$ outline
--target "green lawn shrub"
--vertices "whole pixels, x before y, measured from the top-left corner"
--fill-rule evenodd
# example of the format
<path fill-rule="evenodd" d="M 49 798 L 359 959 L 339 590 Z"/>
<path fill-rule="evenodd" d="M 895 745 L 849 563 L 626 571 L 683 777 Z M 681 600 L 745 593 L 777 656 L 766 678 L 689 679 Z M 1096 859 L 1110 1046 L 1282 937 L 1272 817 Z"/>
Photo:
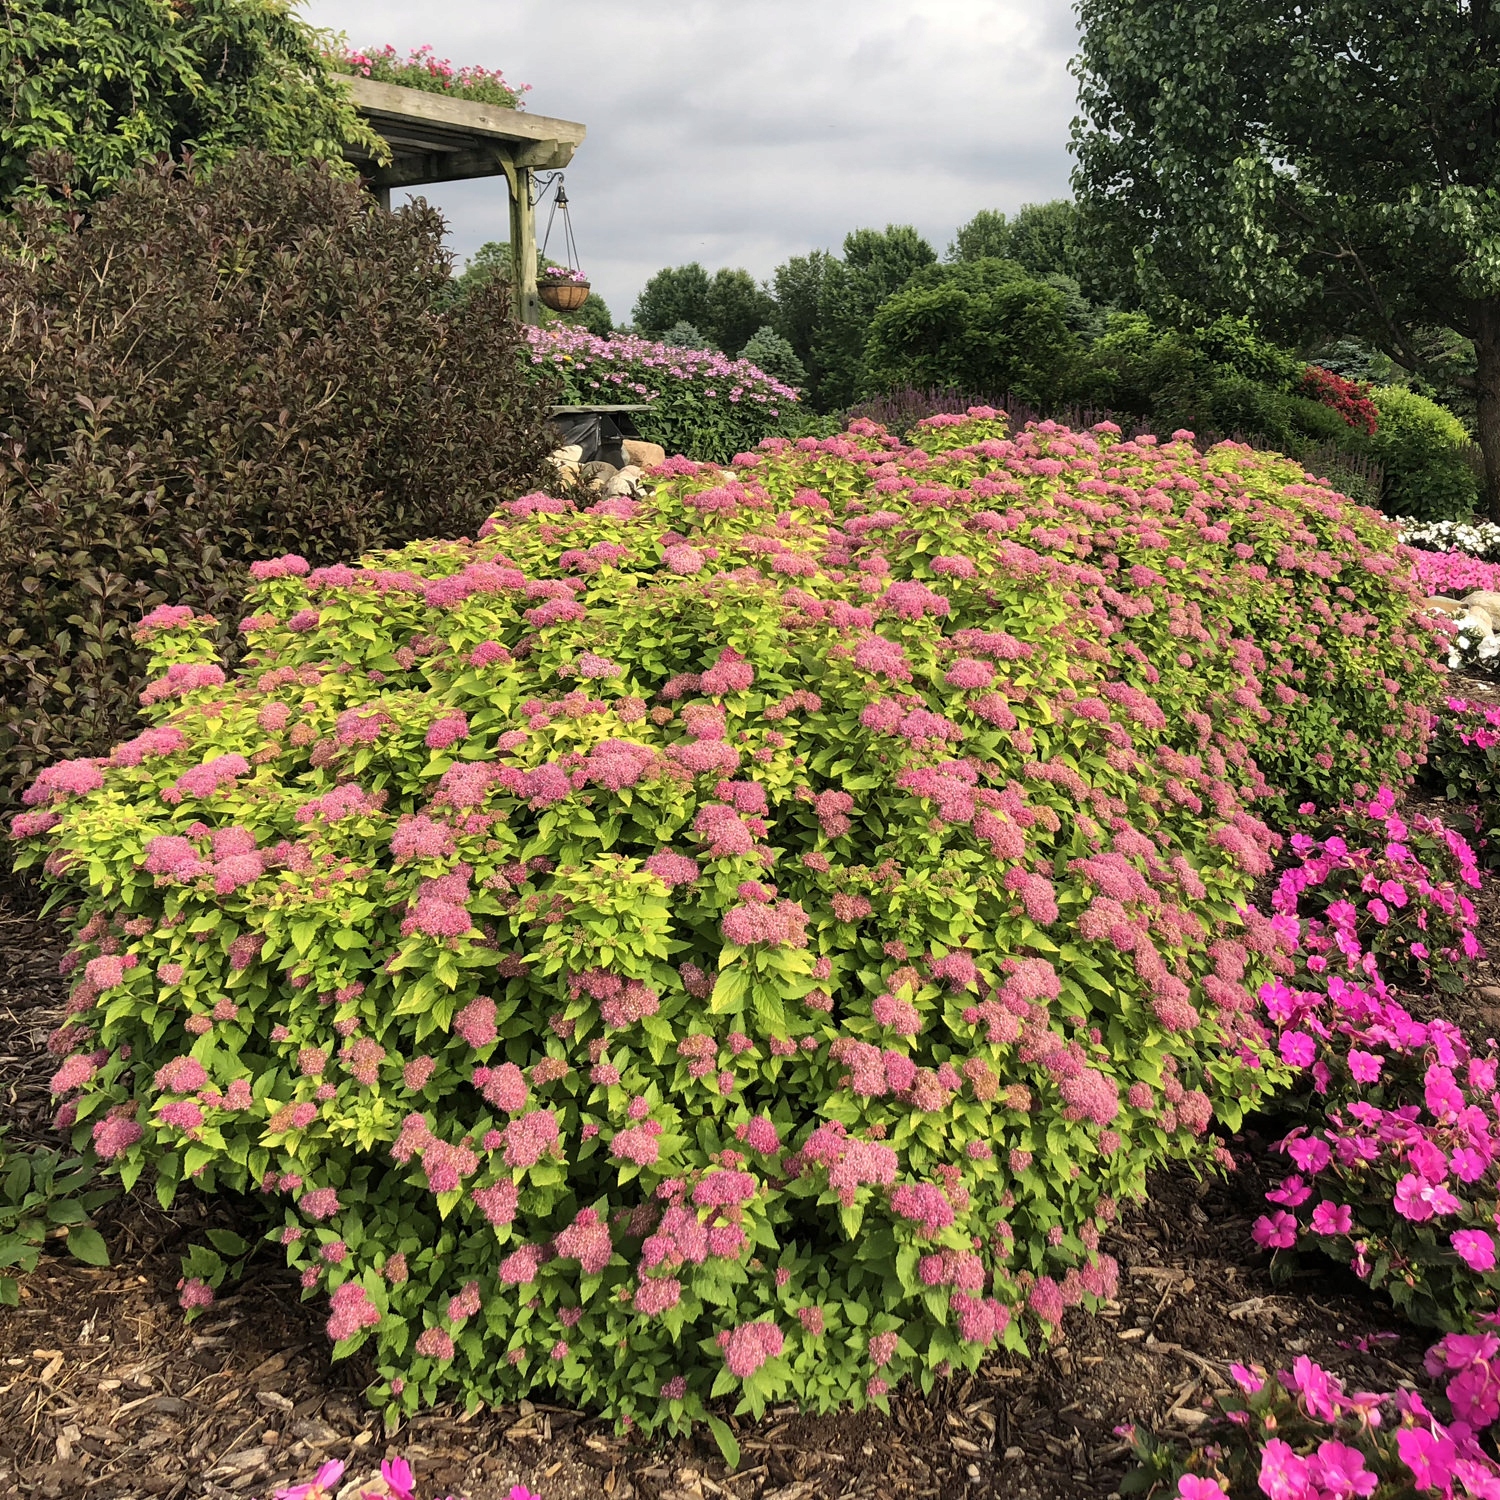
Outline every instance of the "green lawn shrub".
<path fill-rule="evenodd" d="M 94 201 L 128 179 L 143 163 L 192 157 L 202 168 L 217 165 L 241 150 L 264 150 L 289 160 L 324 160 L 348 174 L 343 152 L 350 146 L 386 158 L 386 145 L 359 115 L 342 84 L 324 64 L 322 35 L 294 13 L 286 0 L 91 0 L 7 0 L 0 19 L 0 204 L 7 212 L 17 199 L 49 199 L 65 186 L 75 205 Z"/>
<path fill-rule="evenodd" d="M 958 386 L 1013 393 L 1028 401 L 1053 402 L 1061 396 L 1079 352 L 1078 342 L 1068 325 L 1064 293 L 1028 275 L 1017 263 L 996 258 L 928 266 L 917 271 L 903 289 L 881 303 L 870 324 L 865 354 L 865 394 L 874 395 L 907 387 Z"/>
<path fill-rule="evenodd" d="M 246 559 L 293 548 L 325 564 L 421 536 L 472 532 L 497 503 L 531 485 L 549 446 L 545 384 L 537 386 L 499 285 L 480 290 L 451 318 L 435 306 L 449 279 L 439 215 L 422 206 L 381 213 L 357 185 L 330 172 L 252 154 L 228 161 L 206 177 L 168 168 L 143 172 L 83 217 L 35 206 L 0 228 L 0 297 L 9 311 L 0 346 L 0 805 L 56 755 L 105 750 L 136 717 L 145 661 L 128 628 L 142 610 L 169 599 L 236 621 Z"/>
<path fill-rule="evenodd" d="M 1425 521 L 1467 519 L 1479 508 L 1481 484 L 1468 456 L 1472 443 L 1467 431 L 1454 414 L 1430 399 L 1404 387 L 1387 384 L 1370 392 L 1378 414 L 1379 429 L 1370 441 L 1371 451 L 1384 468 L 1386 479 L 1382 506 L 1388 514 Z"/>
<path fill-rule="evenodd" d="M 1431 644 L 1394 530 L 1272 455 L 1039 425 L 1009 438 L 992 411 L 926 421 L 909 447 L 867 422 L 834 439 L 769 440 L 732 475 L 674 458 L 643 497 L 574 506 L 539 493 L 503 505 L 478 541 L 420 542 L 349 568 L 284 557 L 255 565 L 247 657 L 232 679 L 214 661 L 212 630 L 189 607 L 156 609 L 137 631 L 152 653 L 151 727 L 105 756 L 45 770 L 11 832 L 78 908 L 58 1121 L 129 1183 L 263 1193 L 275 1242 L 327 1309 L 336 1356 L 367 1345 L 379 1374 L 370 1396 L 406 1412 L 453 1389 L 485 1403 L 542 1395 L 588 1403 L 645 1428 L 685 1426 L 720 1396 L 756 1414 L 769 1402 L 880 1404 L 895 1381 L 975 1368 L 987 1350 L 1036 1348 L 1072 1305 L 1097 1306 L 1116 1286 L 1100 1236 L 1164 1159 L 1213 1160 L 1212 1117 L 1232 1127 L 1286 1071 L 1266 1045 L 1252 995 L 1288 962 L 1276 929 L 1247 905 L 1276 841 L 1256 810 L 1409 774 L 1426 736 Z M 215 1275 L 202 1260 L 192 1291 L 201 1304 Z"/>

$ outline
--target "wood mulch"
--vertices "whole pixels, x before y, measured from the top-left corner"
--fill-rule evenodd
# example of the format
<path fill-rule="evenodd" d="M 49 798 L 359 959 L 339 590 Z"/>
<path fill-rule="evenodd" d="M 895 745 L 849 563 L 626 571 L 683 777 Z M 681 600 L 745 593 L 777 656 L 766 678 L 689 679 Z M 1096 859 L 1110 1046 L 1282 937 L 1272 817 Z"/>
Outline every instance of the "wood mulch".
<path fill-rule="evenodd" d="M 267 1256 L 197 1322 L 186 1326 L 176 1303 L 177 1257 L 206 1226 L 236 1223 L 234 1206 L 186 1197 L 167 1215 L 139 1193 L 100 1212 L 113 1264 L 98 1270 L 52 1254 L 24 1281 L 20 1308 L 0 1310 L 0 1496 L 118 1500 L 268 1497 L 276 1486 L 305 1481 L 324 1459 L 348 1459 L 350 1475 L 372 1472 L 382 1456 L 402 1452 L 415 1464 L 423 1492 L 500 1500 L 519 1482 L 550 1500 L 961 1500 L 1047 1500 L 1115 1496 L 1129 1460 L 1117 1427 L 1142 1422 L 1165 1434 L 1187 1435 L 1204 1423 L 1203 1404 L 1227 1385 L 1231 1359 L 1282 1369 L 1305 1352 L 1361 1390 L 1425 1383 L 1420 1361 L 1428 1340 L 1340 1267 L 1319 1267 L 1277 1286 L 1248 1232 L 1279 1162 L 1252 1131 L 1232 1144 L 1243 1165 L 1225 1180 L 1199 1181 L 1184 1167 L 1155 1173 L 1146 1202 L 1126 1211 L 1108 1246 L 1123 1265 L 1118 1302 L 1099 1316 L 1070 1312 L 1062 1339 L 1028 1363 L 1006 1355 L 988 1361 L 976 1376 L 940 1383 L 929 1398 L 905 1385 L 892 1396 L 891 1412 L 818 1418 L 779 1408 L 757 1423 L 737 1419 L 743 1462 L 731 1475 L 707 1438 L 653 1442 L 625 1436 L 575 1410 L 531 1402 L 465 1417 L 457 1407 L 434 1409 L 389 1437 L 359 1394 L 368 1373 L 358 1359 L 331 1366 L 317 1303 L 303 1303 L 297 1283 Z M 13 1141 L 45 1140 L 50 1114 L 45 1039 L 62 1009 L 61 938 L 22 897 L 0 895 L 0 1094 Z M 1466 995 L 1447 1008 L 1482 1038 L 1500 1023 L 1500 970 L 1486 963 Z M 1500 959 L 1500 881 L 1482 899 L 1482 936 Z"/>

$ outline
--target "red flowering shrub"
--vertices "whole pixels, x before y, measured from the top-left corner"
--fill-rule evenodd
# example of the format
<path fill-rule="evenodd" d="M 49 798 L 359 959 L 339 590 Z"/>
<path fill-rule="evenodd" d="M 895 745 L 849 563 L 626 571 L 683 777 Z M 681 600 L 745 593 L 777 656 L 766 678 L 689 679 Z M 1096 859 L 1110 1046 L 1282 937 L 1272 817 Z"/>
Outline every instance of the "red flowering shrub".
<path fill-rule="evenodd" d="M 486 1403 L 548 1388 L 648 1426 L 700 1417 L 712 1396 L 856 1404 L 1048 1333 L 1069 1306 L 1109 1296 L 1116 1267 L 1097 1247 L 1116 1206 L 1165 1157 L 1208 1157 L 1213 1114 L 1232 1124 L 1281 1075 L 1251 996 L 1283 958 L 1275 930 L 1245 904 L 1276 840 L 1252 809 L 1292 784 L 1330 795 L 1361 776 L 1400 776 L 1425 733 L 1429 643 L 1390 528 L 1274 457 L 1041 426 L 1007 440 L 992 411 L 927 423 L 911 448 L 866 423 L 833 440 L 770 441 L 727 475 L 677 458 L 656 471 L 645 500 L 607 499 L 584 511 L 540 493 L 505 505 L 479 540 L 417 544 L 354 568 L 261 562 L 240 675 L 216 681 L 202 622 L 159 611 L 141 625 L 155 652 L 149 730 L 102 759 L 47 772 L 17 822 L 23 853 L 83 895 L 68 1024 L 59 1034 L 61 1121 L 130 1181 L 263 1191 L 309 1295 L 328 1296 L 336 1353 L 373 1341 L 380 1399 L 410 1408 L 454 1383 Z"/>
<path fill-rule="evenodd" d="M 1298 393 L 1320 402 L 1337 412 L 1349 426 L 1361 430 L 1371 437 L 1377 432 L 1379 424 L 1378 413 L 1367 383 L 1354 382 L 1320 366 L 1308 365 L 1304 371 Z"/>

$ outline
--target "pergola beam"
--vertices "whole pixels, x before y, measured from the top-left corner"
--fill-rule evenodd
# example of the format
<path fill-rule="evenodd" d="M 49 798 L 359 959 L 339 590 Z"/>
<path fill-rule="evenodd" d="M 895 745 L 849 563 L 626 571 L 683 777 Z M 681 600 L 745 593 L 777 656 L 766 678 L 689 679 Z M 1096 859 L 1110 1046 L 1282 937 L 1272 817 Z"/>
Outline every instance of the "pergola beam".
<path fill-rule="evenodd" d="M 587 132 L 583 124 L 352 76 L 344 80 L 357 109 L 390 146 L 391 160 L 382 166 L 366 155 L 351 153 L 350 159 L 359 167 L 382 204 L 389 208 L 391 190 L 426 184 L 504 175 L 510 199 L 510 244 L 516 315 L 527 324 L 540 322 L 540 302 L 537 294 L 534 172 L 565 168 Z"/>

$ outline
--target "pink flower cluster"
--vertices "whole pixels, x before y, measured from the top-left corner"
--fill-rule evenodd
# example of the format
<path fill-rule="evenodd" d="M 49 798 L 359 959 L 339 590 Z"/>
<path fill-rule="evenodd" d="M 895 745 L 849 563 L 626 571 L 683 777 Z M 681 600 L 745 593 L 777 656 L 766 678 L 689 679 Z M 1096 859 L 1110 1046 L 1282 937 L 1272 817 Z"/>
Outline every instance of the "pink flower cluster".
<path fill-rule="evenodd" d="M 1228 1500 L 1228 1495 L 1257 1494 L 1272 1500 L 1363 1500 L 1377 1493 L 1417 1493 L 1439 1500 L 1490 1500 L 1500 1494 L 1500 1470 L 1484 1438 L 1500 1409 L 1500 1390 L 1489 1370 L 1500 1340 L 1487 1333 L 1449 1336 L 1428 1352 L 1427 1367 L 1433 1378 L 1447 1377 L 1446 1396 L 1453 1418 L 1443 1421 L 1416 1391 L 1350 1392 L 1336 1376 L 1305 1355 L 1274 1375 L 1236 1362 L 1229 1367 L 1239 1393 L 1218 1398 L 1219 1411 L 1185 1454 L 1124 1428 L 1147 1475 L 1180 1500 Z"/>

